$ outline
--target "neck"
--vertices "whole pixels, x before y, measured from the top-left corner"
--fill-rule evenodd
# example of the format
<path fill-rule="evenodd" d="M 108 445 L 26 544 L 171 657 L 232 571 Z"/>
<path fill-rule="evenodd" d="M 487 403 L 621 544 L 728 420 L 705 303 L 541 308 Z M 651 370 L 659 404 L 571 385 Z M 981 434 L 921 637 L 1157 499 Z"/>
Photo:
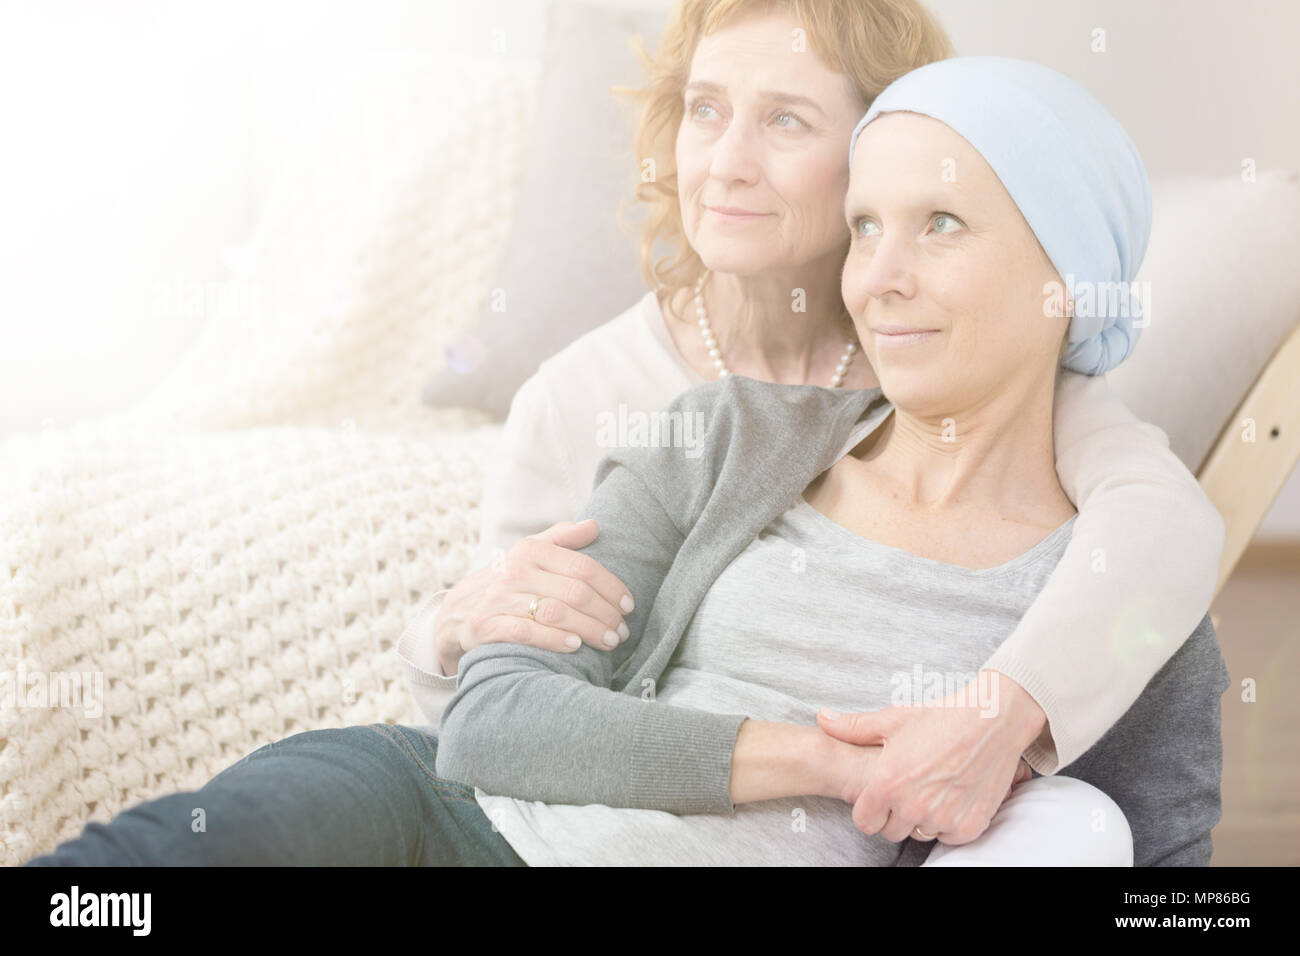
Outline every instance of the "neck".
<path fill-rule="evenodd" d="M 827 256 L 794 269 L 747 275 L 713 273 L 708 277 L 702 295 L 709 320 L 729 371 L 776 383 L 799 384 L 827 379 L 847 342 L 857 340 L 853 326 L 843 308 L 840 283 L 844 254 L 839 248 Z M 685 316 L 695 318 L 694 302 L 688 301 Z M 855 354 L 853 362 L 863 362 L 862 355 Z"/>
<path fill-rule="evenodd" d="M 1061 487 L 1056 469 L 1052 427 L 1056 372 L 1049 374 L 1037 373 L 1002 384 L 993 396 L 953 405 L 943 410 L 907 410 L 896 407 L 883 424 L 854 453 L 890 491 L 901 507 L 935 516 L 958 516 L 964 512 L 995 513 L 1016 520 L 1033 521 L 1035 512 L 1051 527 L 1061 523 L 1054 518 L 1065 508 L 1074 509 Z"/>

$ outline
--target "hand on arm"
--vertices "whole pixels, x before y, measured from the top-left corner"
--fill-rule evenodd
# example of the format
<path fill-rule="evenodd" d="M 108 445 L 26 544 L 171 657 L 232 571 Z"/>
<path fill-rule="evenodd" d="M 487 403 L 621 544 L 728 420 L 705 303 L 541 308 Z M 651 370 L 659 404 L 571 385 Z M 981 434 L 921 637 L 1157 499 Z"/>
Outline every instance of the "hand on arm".
<path fill-rule="evenodd" d="M 483 642 L 523 643 L 564 653 L 577 649 L 570 636 L 603 652 L 617 645 L 605 641 L 610 632 L 625 641 L 628 588 L 600 564 L 576 552 L 591 544 L 599 532 L 595 521 L 568 521 L 585 499 L 591 477 L 574 473 L 572 445 L 574 428 L 561 414 L 545 367 L 526 380 L 515 394 L 498 444 L 488 462 L 482 499 L 480 535 L 475 564 L 480 566 L 448 592 L 434 627 L 435 655 L 445 677 L 456 676 L 462 655 Z M 529 618 L 529 608 L 534 597 L 540 597 L 535 620 Z"/>
<path fill-rule="evenodd" d="M 892 706 L 872 712 L 840 715 L 826 709 L 819 713 L 819 728 L 835 739 L 857 745 L 882 744 L 869 777 L 852 797 L 854 823 L 866 834 L 878 833 L 895 843 L 909 836 L 916 827 L 949 845 L 965 844 L 981 835 L 1015 784 L 1030 777 L 1030 769 L 1019 757 L 1026 746 L 1040 734 L 1045 724 L 1042 710 L 1016 682 L 994 671 L 982 671 L 977 681 L 940 701 L 914 706 Z"/>
<path fill-rule="evenodd" d="M 845 794 L 852 791 L 854 781 L 867 780 L 880 748 L 876 746 L 858 746 L 835 740 L 813 727 L 747 719 L 740 726 L 732 756 L 730 790 L 732 802 L 738 804 L 793 796 L 816 795 L 845 799 Z"/>
<path fill-rule="evenodd" d="M 459 689 L 443 715 L 437 772 L 496 794 L 553 803 L 600 803 L 617 807 L 638 807 L 679 812 L 730 812 L 728 788 L 730 757 L 742 716 L 697 711 L 641 698 L 639 685 L 614 689 L 613 675 L 636 653 L 657 594 L 685 538 L 678 525 L 690 525 L 689 516 L 668 512 L 680 504 L 662 490 L 669 483 L 656 477 L 651 486 L 639 474 L 659 468 L 695 467 L 692 461 L 653 449 L 635 448 L 616 451 L 598 469 L 596 487 L 585 511 L 600 525 L 600 535 L 581 553 L 617 575 L 637 601 L 626 619 L 631 637 L 607 653 L 586 645 L 563 655 L 527 645 L 490 642 L 477 645 L 462 659 Z"/>
<path fill-rule="evenodd" d="M 593 558 L 574 550 L 591 544 L 600 532 L 596 522 L 590 518 L 581 522 L 560 522 L 540 533 L 523 538 L 497 560 L 462 579 L 446 596 L 437 619 L 435 637 L 443 675 L 456 674 L 461 657 L 474 647 L 487 642 L 519 643 L 568 654 L 585 644 L 600 651 L 611 651 L 630 635 L 623 617 L 635 607 L 628 587 Z M 528 615 L 534 597 L 539 599 L 534 618 Z"/>
<path fill-rule="evenodd" d="M 851 805 L 858 804 L 876 775 L 883 747 L 874 743 L 861 743 L 838 739 L 815 727 L 747 719 L 741 724 L 732 757 L 730 793 L 734 804 L 810 795 L 822 796 L 841 800 Z"/>

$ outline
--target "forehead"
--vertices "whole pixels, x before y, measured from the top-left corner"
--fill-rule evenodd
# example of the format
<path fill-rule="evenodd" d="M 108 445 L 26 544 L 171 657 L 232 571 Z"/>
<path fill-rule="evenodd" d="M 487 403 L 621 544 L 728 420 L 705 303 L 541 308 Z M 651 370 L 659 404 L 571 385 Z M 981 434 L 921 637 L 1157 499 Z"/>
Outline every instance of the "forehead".
<path fill-rule="evenodd" d="M 811 87 L 827 92 L 851 89 L 851 83 L 847 77 L 831 69 L 816 52 L 805 28 L 801 42 L 796 42 L 795 30 L 802 29 L 797 21 L 781 11 L 739 17 L 725 24 L 713 33 L 702 37 L 697 44 L 691 63 L 691 79 L 723 83 L 736 86 L 788 89 L 796 87 L 805 92 Z"/>
<path fill-rule="evenodd" d="M 907 180 L 927 183 L 961 192 L 984 190 L 1000 184 L 994 172 L 980 153 L 962 136 L 946 124 L 932 117 L 915 113 L 901 111 L 882 114 L 864 128 L 856 141 L 851 169 L 850 196 L 870 193 L 874 182 Z"/>

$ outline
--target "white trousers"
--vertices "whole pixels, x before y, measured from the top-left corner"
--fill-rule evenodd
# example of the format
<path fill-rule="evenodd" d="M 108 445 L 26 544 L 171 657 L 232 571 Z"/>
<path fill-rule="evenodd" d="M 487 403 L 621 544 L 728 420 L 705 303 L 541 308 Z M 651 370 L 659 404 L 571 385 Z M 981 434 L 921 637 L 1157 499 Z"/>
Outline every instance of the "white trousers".
<path fill-rule="evenodd" d="M 1133 844 L 1129 825 L 1121 809 L 1104 792 L 1085 782 L 1068 776 L 1042 776 L 1018 784 L 993 817 L 984 833 L 968 844 L 952 846 L 935 841 L 924 866 L 1133 866 Z"/>

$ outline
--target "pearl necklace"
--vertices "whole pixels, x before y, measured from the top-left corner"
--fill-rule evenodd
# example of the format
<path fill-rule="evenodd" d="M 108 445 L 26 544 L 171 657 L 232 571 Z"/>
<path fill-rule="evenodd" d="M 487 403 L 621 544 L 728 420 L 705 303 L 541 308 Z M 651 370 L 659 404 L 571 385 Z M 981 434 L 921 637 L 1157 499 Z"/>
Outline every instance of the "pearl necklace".
<path fill-rule="evenodd" d="M 702 290 L 707 272 L 698 279 L 694 292 L 698 322 L 706 347 L 720 378 L 727 376 L 730 372 L 726 367 L 716 340 L 711 329 L 702 298 Z M 840 385 L 857 347 L 855 342 L 849 341 L 836 368 L 829 387 L 834 388 Z"/>

